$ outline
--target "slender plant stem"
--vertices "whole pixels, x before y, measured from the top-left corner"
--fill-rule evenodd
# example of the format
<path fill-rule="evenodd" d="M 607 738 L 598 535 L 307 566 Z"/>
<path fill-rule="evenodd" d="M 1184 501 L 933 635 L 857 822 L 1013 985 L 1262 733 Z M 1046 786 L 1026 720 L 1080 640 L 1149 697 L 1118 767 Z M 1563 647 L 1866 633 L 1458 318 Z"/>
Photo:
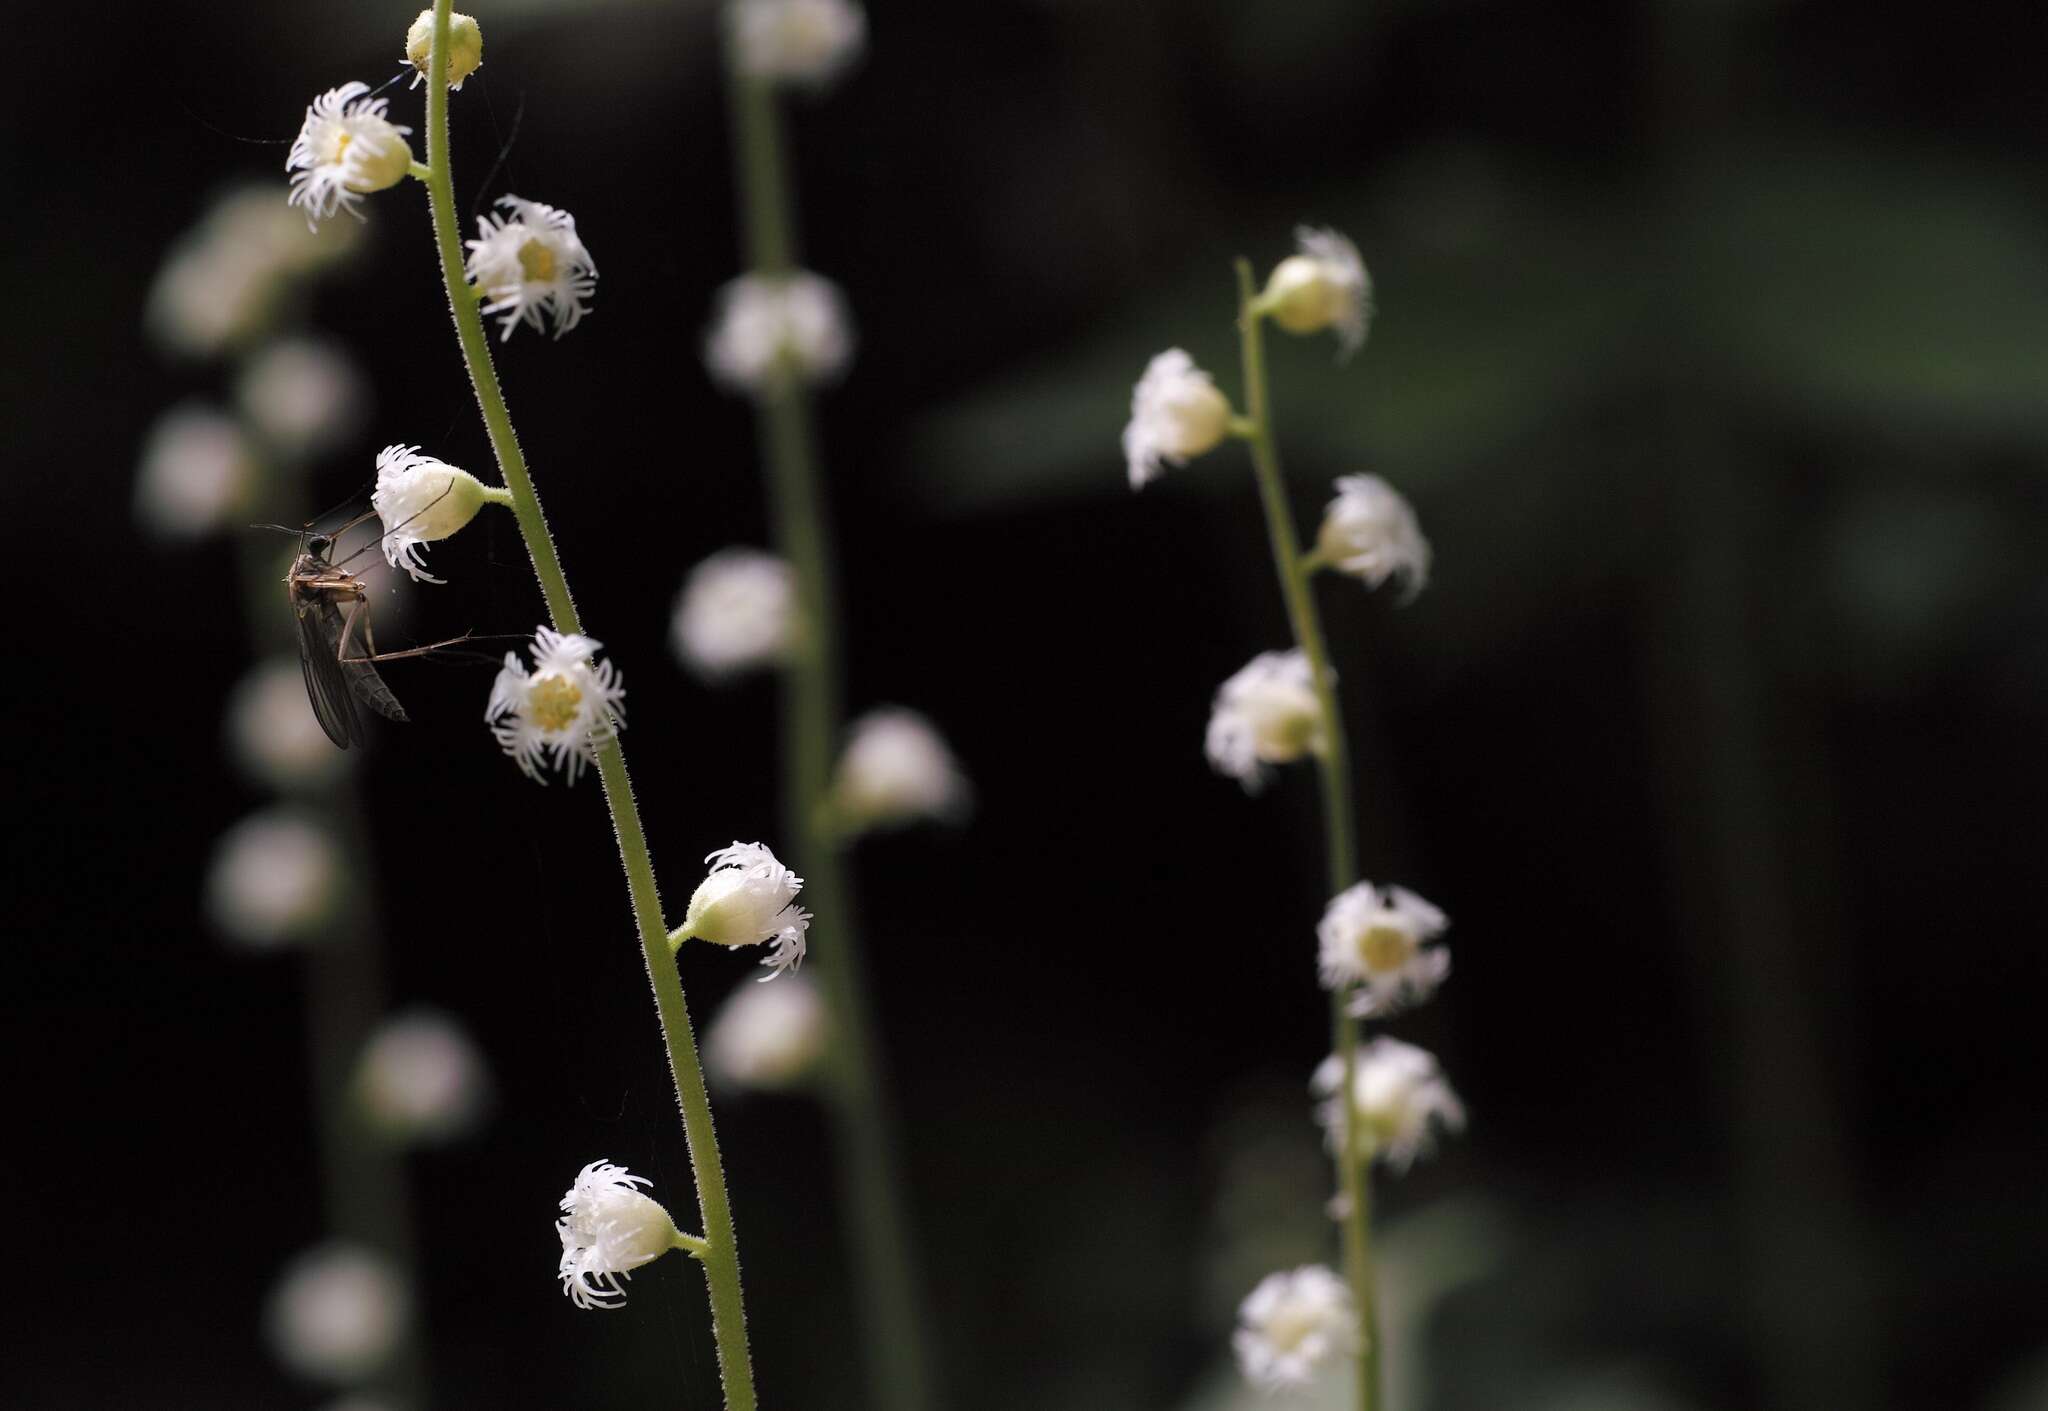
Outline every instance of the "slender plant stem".
<path fill-rule="evenodd" d="M 833 1022 L 828 1093 L 839 1155 L 838 1176 L 849 1225 L 874 1405 L 887 1411 L 925 1411 L 931 1403 L 931 1364 L 895 1154 L 895 1122 L 882 1086 L 842 837 L 827 815 L 832 763 L 842 724 L 839 629 L 828 508 L 814 441 L 810 399 L 796 369 L 786 363 L 755 399 L 778 548 L 793 569 L 801 628 L 784 678 L 783 827 L 797 845 L 809 904 L 829 932 L 830 944 L 814 962 Z M 774 85 L 732 66 L 730 79 L 735 150 L 747 263 L 755 274 L 780 275 L 796 267 L 794 200 Z"/>
<path fill-rule="evenodd" d="M 1274 440 L 1262 334 L 1262 315 L 1256 308 L 1252 267 L 1242 258 L 1236 264 L 1248 443 L 1269 531 L 1274 562 L 1295 640 L 1307 659 L 1323 725 L 1324 749 L 1316 756 L 1327 846 L 1329 888 L 1333 896 L 1358 882 L 1357 849 L 1347 744 L 1326 642 L 1299 542 Z M 1345 1121 L 1338 1167 L 1345 1208 L 1343 1224 L 1345 1263 L 1360 1321 L 1358 1404 L 1362 1411 L 1378 1411 L 1380 1363 L 1371 1259 L 1367 1176 L 1360 1158 L 1357 1123 L 1349 1113 L 1358 1057 L 1359 1023 L 1349 1012 L 1347 991 L 1340 989 L 1331 996 L 1334 1047 L 1342 1055 Z"/>
<path fill-rule="evenodd" d="M 695 1252 L 705 1271 L 726 1411 L 755 1411 L 756 1397 L 749 1352 L 736 1239 L 708 1095 L 676 963 L 669 946 L 652 865 L 620 743 L 615 735 L 598 749 L 596 762 L 610 811 L 681 1114 L 703 1230 L 703 1247 Z M 580 632 L 580 622 L 504 402 L 478 306 L 464 275 L 449 155 L 447 69 L 451 0 L 435 0 L 427 107 L 427 186 L 442 274 L 462 353 L 501 473 L 513 495 L 513 508 L 556 630 L 566 633 Z"/>

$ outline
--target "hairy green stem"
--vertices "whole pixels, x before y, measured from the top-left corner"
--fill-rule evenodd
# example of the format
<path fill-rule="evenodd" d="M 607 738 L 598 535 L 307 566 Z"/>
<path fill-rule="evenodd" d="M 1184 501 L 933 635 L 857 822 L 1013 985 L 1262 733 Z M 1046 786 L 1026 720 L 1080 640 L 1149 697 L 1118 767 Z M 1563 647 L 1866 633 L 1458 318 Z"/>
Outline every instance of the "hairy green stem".
<path fill-rule="evenodd" d="M 620 743 L 615 735 L 597 750 L 597 764 L 611 816 L 681 1114 L 704 1234 L 702 1249 L 694 1251 L 705 1271 L 726 1411 L 755 1411 L 756 1397 L 749 1353 L 736 1239 L 710 1104 L 677 967 L 668 944 L 654 873 Z M 427 185 L 441 269 L 460 346 L 497 462 L 514 499 L 512 505 L 556 631 L 578 633 L 581 625 L 500 390 L 478 306 L 464 273 L 450 165 L 446 68 L 452 0 L 435 0 L 427 107 Z"/>
<path fill-rule="evenodd" d="M 1325 831 L 1330 895 L 1334 896 L 1359 881 L 1348 750 L 1328 650 L 1309 580 L 1311 569 L 1301 550 L 1275 444 L 1263 347 L 1262 313 L 1255 307 L 1255 287 L 1250 262 L 1236 261 L 1247 436 L 1282 594 L 1296 643 L 1306 657 L 1323 726 L 1324 748 L 1316 755 Z M 1338 989 L 1331 998 L 1333 1041 L 1343 1063 L 1343 1141 L 1337 1164 L 1345 1207 L 1343 1220 L 1345 1267 L 1359 1314 L 1360 1350 L 1357 1405 L 1364 1411 L 1378 1411 L 1380 1367 L 1370 1246 L 1368 1189 L 1351 1102 L 1358 1058 L 1359 1022 L 1349 1013 L 1347 989 Z"/>
<path fill-rule="evenodd" d="M 825 493 L 816 455 L 809 398 L 797 369 L 787 361 L 756 398 L 757 423 L 768 477 L 777 546 L 794 571 L 800 629 L 784 679 L 783 824 L 805 877 L 806 900 L 831 939 L 813 963 L 830 1011 L 834 1036 L 828 1070 L 828 1103 L 835 1129 L 841 1197 L 846 1209 L 874 1403 L 879 1411 L 926 1411 L 932 1402 L 931 1364 L 895 1154 L 895 1121 L 883 1092 L 842 837 L 828 816 L 827 800 L 841 724 L 839 628 L 833 608 L 835 575 Z M 755 274 L 785 274 L 796 266 L 794 202 L 776 93 L 770 82 L 741 73 L 731 66 L 732 120 L 747 264 Z"/>

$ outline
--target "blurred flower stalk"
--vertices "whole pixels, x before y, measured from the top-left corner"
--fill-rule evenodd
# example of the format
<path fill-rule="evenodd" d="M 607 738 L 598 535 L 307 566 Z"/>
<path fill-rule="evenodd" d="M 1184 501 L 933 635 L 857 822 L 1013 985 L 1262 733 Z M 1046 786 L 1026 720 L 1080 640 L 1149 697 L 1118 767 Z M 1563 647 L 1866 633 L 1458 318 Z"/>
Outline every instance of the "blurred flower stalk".
<path fill-rule="evenodd" d="M 1372 1253 L 1370 1164 L 1376 1159 L 1398 1173 L 1431 1146 L 1437 1128 L 1462 1126 L 1464 1111 L 1430 1053 L 1386 1036 L 1362 1043 L 1361 1023 L 1427 999 L 1449 973 L 1449 954 L 1434 943 L 1449 923 L 1437 908 L 1403 887 L 1378 887 L 1361 879 L 1350 761 L 1334 670 L 1311 582 L 1316 572 L 1334 571 L 1376 588 L 1394 581 L 1409 599 L 1427 582 L 1431 552 L 1405 499 L 1375 475 L 1340 477 L 1311 551 L 1303 550 L 1277 451 L 1264 342 L 1268 322 L 1296 336 L 1332 332 L 1346 361 L 1363 345 L 1372 312 L 1372 286 L 1355 246 L 1337 231 L 1297 230 L 1297 252 L 1279 263 L 1261 290 L 1248 260 L 1237 261 L 1238 315 L 1245 405 L 1241 414 L 1185 351 L 1173 348 L 1154 357 L 1136 387 L 1123 445 L 1134 491 L 1234 437 L 1247 443 L 1266 521 L 1272 557 L 1294 642 L 1292 650 L 1262 652 L 1218 690 L 1205 744 L 1211 764 L 1252 792 L 1265 785 L 1273 765 L 1313 758 L 1319 779 L 1330 898 L 1318 931 L 1317 970 L 1330 999 L 1333 1050 L 1310 1082 L 1339 1181 L 1330 1211 L 1342 1224 L 1344 1279 L 1314 1266 L 1269 1276 L 1241 1304 L 1233 1346 L 1246 1379 L 1263 1390 L 1311 1384 L 1324 1365 L 1344 1355 L 1356 1358 L 1356 1404 L 1363 1411 L 1379 1411 L 1381 1378 Z"/>
<path fill-rule="evenodd" d="M 731 548 L 699 565 L 678 604 L 677 647 L 686 664 L 713 680 L 753 665 L 777 665 L 783 671 L 783 826 L 798 848 L 812 906 L 830 929 L 834 944 L 818 966 L 817 999 L 736 997 L 714 1031 L 712 1055 L 726 1079 L 742 1085 L 789 1089 L 811 1076 L 834 1121 L 839 1171 L 874 1407 L 924 1411 L 932 1404 L 933 1374 L 895 1145 L 895 1124 L 881 1076 L 845 851 L 859 833 L 920 818 L 957 816 L 966 803 L 967 787 L 943 741 L 922 717 L 906 710 L 877 711 L 856 725 L 835 768 L 844 722 L 833 541 L 813 423 L 812 390 L 840 376 L 851 359 L 855 339 L 843 296 L 832 282 L 800 267 L 781 104 L 787 90 L 824 88 L 860 57 L 866 16 L 851 0 L 734 0 L 725 10 L 731 116 L 746 271 L 722 289 L 704 352 L 714 381 L 753 400 L 779 558 Z"/>

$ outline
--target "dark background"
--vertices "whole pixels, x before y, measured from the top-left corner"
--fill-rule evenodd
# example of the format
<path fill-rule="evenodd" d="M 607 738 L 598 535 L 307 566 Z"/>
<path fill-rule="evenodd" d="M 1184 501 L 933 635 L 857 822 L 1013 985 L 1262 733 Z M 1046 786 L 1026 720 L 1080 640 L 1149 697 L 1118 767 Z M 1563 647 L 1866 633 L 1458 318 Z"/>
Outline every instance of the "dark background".
<path fill-rule="evenodd" d="M 2048 212 L 2042 208 L 2041 12 L 1791 3 L 1621 5 L 1114 3 L 879 4 L 866 65 L 794 116 L 807 261 L 849 290 L 862 351 L 823 409 L 855 706 L 900 700 L 941 721 L 978 785 L 972 826 L 864 846 L 857 871 L 950 1405 L 1179 1407 L 1217 1370 L 1234 1302 L 1267 1267 L 1325 1256 L 1321 1170 L 1302 1085 L 1327 1042 L 1311 947 L 1321 897 L 1311 778 L 1297 769 L 1253 802 L 1205 767 L 1199 746 L 1214 685 L 1285 632 L 1243 455 L 1229 447 L 1133 498 L 1116 447 L 1131 384 L 1152 351 L 1182 343 L 1235 392 L 1229 258 L 1278 259 L 1297 220 L 1336 224 L 1365 248 L 1383 311 L 1364 355 L 1339 369 L 1326 339 L 1275 348 L 1279 427 L 1305 524 L 1335 475 L 1373 469 L 1409 493 L 1438 552 L 1435 583 L 1407 610 L 1339 581 L 1323 588 L 1359 758 L 1368 875 L 1409 884 L 1451 912 L 1455 979 L 1397 1032 L 1438 1051 L 1473 1112 L 1471 1130 L 1381 1196 L 1410 1407 L 2034 1407 L 2045 1402 L 2039 1059 L 2042 741 L 2048 726 Z M 41 15 L 6 96 L 7 516 L 13 815 L 1 1190 L 18 1262 L 0 1402 L 22 1406 L 314 1406 L 263 1349 L 257 1313 L 279 1265 L 323 1232 L 303 1058 L 302 961 L 230 953 L 199 919 L 213 838 L 262 800 L 220 758 L 220 709 L 249 641 L 231 545 L 151 546 L 129 514 L 136 447 L 160 409 L 223 378 L 150 349 L 139 310 L 164 249 L 232 179 L 272 180 L 312 93 L 391 72 L 410 9 L 230 3 Z M 487 64 L 455 101 L 455 174 L 465 205 L 508 190 L 572 209 L 603 274 L 592 318 L 561 343 L 516 336 L 499 365 L 581 606 L 632 690 L 628 750 L 672 911 L 727 840 L 776 837 L 773 687 L 701 688 L 666 652 L 669 602 L 689 564 L 766 531 L 749 412 L 707 386 L 698 338 L 736 245 L 712 13 L 692 4 L 537 5 L 480 15 Z M 553 1283 L 552 1201 L 599 1155 L 649 1175 L 682 1218 L 688 1176 L 597 789 L 530 786 L 480 729 L 488 666 L 394 666 L 413 724 L 383 731 L 364 769 L 392 994 L 461 1013 L 495 1066 L 499 1112 L 478 1138 L 413 1160 L 438 1398 L 446 1406 L 714 1405 L 699 1281 L 676 1260 L 643 1273 L 624 1313 L 577 1314 Z M 720 1107 L 767 1406 L 861 1406 L 826 1142 L 808 1102 L 760 1098 Z M 357 441 L 315 468 L 320 504 L 366 488 L 376 447 L 404 439 L 485 474 L 490 460 L 443 311 L 420 189 L 371 197 L 366 248 L 307 311 L 368 370 L 376 406 Z M 528 631 L 540 605 L 511 524 L 489 515 L 435 553 L 412 636 Z M 752 966 L 686 951 L 683 980 L 700 1015 Z"/>

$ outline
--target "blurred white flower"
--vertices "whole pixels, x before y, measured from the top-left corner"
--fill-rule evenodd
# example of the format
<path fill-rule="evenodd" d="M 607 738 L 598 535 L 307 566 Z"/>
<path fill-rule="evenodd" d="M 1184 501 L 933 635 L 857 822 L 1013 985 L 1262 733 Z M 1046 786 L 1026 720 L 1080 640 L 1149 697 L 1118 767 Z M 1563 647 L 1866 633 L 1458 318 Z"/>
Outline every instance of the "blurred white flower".
<path fill-rule="evenodd" d="M 754 549 L 733 547 L 716 552 L 692 569 L 678 597 L 672 622 L 672 641 L 679 658 L 699 676 L 715 680 L 756 668 L 784 663 L 794 644 L 797 627 L 794 572 L 782 558 Z"/>
<path fill-rule="evenodd" d="M 1391 578 L 1403 580 L 1403 600 L 1412 600 L 1427 583 L 1432 557 L 1431 549 L 1408 502 L 1384 480 L 1375 475 L 1355 475 L 1337 479 L 1338 496 L 1327 507 L 1317 540 L 1317 552 L 1334 567 L 1377 588 Z"/>
<path fill-rule="evenodd" d="M 783 369 L 812 384 L 838 377 L 852 357 L 853 332 L 843 296 L 833 282 L 805 270 L 782 275 L 744 275 L 729 282 L 719 291 L 713 325 L 706 338 L 705 355 L 712 377 L 731 389 L 753 393 L 766 391 Z"/>
<path fill-rule="evenodd" d="M 1133 392 L 1131 416 L 1122 436 L 1131 486 L 1136 491 L 1163 473 L 1166 464 L 1177 466 L 1216 447 L 1228 432 L 1233 410 L 1208 373 L 1197 367 L 1188 353 L 1175 347 L 1153 357 Z"/>
<path fill-rule="evenodd" d="M 383 524 L 381 546 L 388 563 L 407 572 L 415 581 L 444 582 L 425 571 L 422 544 L 452 536 L 472 520 L 489 496 L 487 488 L 466 471 L 419 452 L 419 447 L 396 444 L 384 447 L 377 457 L 372 506 Z"/>
<path fill-rule="evenodd" d="M 496 199 L 504 214 L 482 214 L 477 218 L 481 238 L 468 241 L 467 276 L 491 302 L 484 305 L 483 314 L 502 314 L 501 339 L 507 340 L 522 321 L 539 333 L 552 321 L 556 338 L 580 322 L 596 289 L 597 272 L 591 256 L 579 238 L 574 217 L 564 210 L 507 194 Z"/>
<path fill-rule="evenodd" d="M 366 1397 L 350 1395 L 326 1404 L 321 1411 L 397 1411 L 387 1403 Z"/>
<path fill-rule="evenodd" d="M 1427 1051 L 1383 1035 L 1358 1046 L 1350 1104 L 1343 1101 L 1344 1067 L 1342 1054 L 1331 1054 L 1314 1072 L 1310 1089 L 1320 1100 L 1316 1115 L 1333 1153 L 1343 1150 L 1347 1110 L 1358 1118 L 1361 1153 L 1382 1160 L 1396 1172 L 1405 1170 L 1417 1156 L 1432 1151 L 1436 1129 L 1459 1131 L 1466 1121 L 1463 1106 L 1442 1074 L 1436 1058 Z"/>
<path fill-rule="evenodd" d="M 1304 1266 L 1289 1272 L 1274 1273 L 1263 1279 L 1241 1303 L 1232 1345 L 1244 1378 L 1262 1392 L 1312 1385 L 1319 1366 L 1350 1354 L 1356 1348 L 1360 1328 L 1349 1288 L 1339 1276 L 1323 1266 Z"/>
<path fill-rule="evenodd" d="M 230 938 L 252 948 L 266 949 L 305 939 L 329 917 L 337 897 L 340 868 L 337 846 L 326 831 L 288 809 L 273 809 L 250 816 L 234 826 L 217 841 L 207 880 L 207 903 L 212 918 Z"/>
<path fill-rule="evenodd" d="M 214 203 L 195 228 L 175 243 L 152 286 L 146 310 L 147 329 L 163 347 L 189 356 L 213 356 L 242 345 L 269 327 L 288 282 L 336 261 L 356 247 L 360 234 L 352 224 L 329 224 L 311 232 L 293 211 L 275 201 L 274 187 L 239 188 Z"/>
<path fill-rule="evenodd" d="M 1327 746 L 1322 715 L 1305 654 L 1298 650 L 1261 653 L 1222 685 L 1215 699 L 1206 739 L 1206 752 L 1214 769 L 1241 781 L 1248 791 L 1255 791 L 1266 782 L 1268 764 L 1293 762 L 1309 754 L 1320 754 Z"/>
<path fill-rule="evenodd" d="M 293 456 L 302 458 L 320 455 L 346 436 L 361 416 L 368 397 L 363 379 L 351 361 L 334 345 L 302 337 L 288 337 L 266 346 L 245 365 L 237 384 L 237 401 L 244 416 L 266 442 Z"/>
<path fill-rule="evenodd" d="M 295 660 L 271 657 L 251 669 L 236 685 L 228 708 L 228 736 L 232 753 L 246 776 L 286 793 L 326 783 L 340 773 L 349 756 L 333 747 L 310 707 L 302 670 Z"/>
<path fill-rule="evenodd" d="M 386 1363 L 402 1339 L 410 1313 L 409 1291 L 386 1259 L 367 1248 L 337 1243 L 304 1254 L 291 1264 L 270 1296 L 265 1320 L 271 1343 L 281 1361 L 301 1375 L 333 1383 L 349 1383 L 366 1379 Z"/>
<path fill-rule="evenodd" d="M 552 764 L 573 785 L 582 767 L 595 762 L 596 750 L 623 727 L 624 686 L 611 662 L 592 663 L 602 643 L 581 634 L 562 635 L 545 626 L 537 627 L 531 650 L 534 665 L 530 674 L 516 653 L 507 653 L 484 716 L 500 746 L 531 779 L 545 783 L 540 770 L 546 755 L 552 754 Z"/>
<path fill-rule="evenodd" d="M 970 807 L 971 789 L 948 745 L 925 716 L 902 707 L 886 707 L 871 711 L 852 724 L 848 743 L 839 761 L 831 796 L 831 807 L 837 824 L 850 830 L 898 825 L 926 818 L 944 820 L 958 819 Z"/>
<path fill-rule="evenodd" d="M 693 895 L 680 933 L 684 938 L 699 939 L 730 947 L 771 943 L 773 952 L 762 964 L 772 969 L 765 982 L 798 965 L 806 953 L 810 915 L 794 903 L 804 881 L 781 863 L 764 844 L 736 842 L 705 857 L 712 870 Z"/>
<path fill-rule="evenodd" d="M 482 60 L 483 40 L 478 22 L 473 16 L 451 12 L 448 47 L 448 86 L 451 91 L 460 90 L 465 79 L 479 68 Z M 405 57 L 416 69 L 410 87 L 417 87 L 428 75 L 433 29 L 433 9 L 423 9 L 407 31 Z"/>
<path fill-rule="evenodd" d="M 483 1057 L 465 1030 L 450 1017 L 422 1009 L 385 1020 L 372 1035 L 359 1058 L 354 1080 L 356 1101 L 375 1127 L 401 1141 L 435 1142 L 457 1137 L 475 1128 L 488 1102 L 489 1084 Z"/>
<path fill-rule="evenodd" d="M 1302 226 L 1295 231 L 1299 253 L 1282 260 L 1273 272 L 1259 302 L 1283 329 L 1300 335 L 1333 328 L 1339 340 L 1341 356 L 1348 358 L 1363 344 L 1372 310 L 1372 285 L 1355 244 L 1335 230 Z"/>
<path fill-rule="evenodd" d="M 818 85 L 836 78 L 860 56 L 866 37 L 866 17 L 861 7 L 846 0 L 736 0 L 727 9 L 737 67 L 751 77 Z"/>
<path fill-rule="evenodd" d="M 558 1205 L 565 1218 L 555 1223 L 562 1247 L 559 1274 L 564 1293 L 581 1309 L 619 1307 L 625 1300 L 624 1282 L 633 1270 L 675 1248 L 677 1232 L 669 1213 L 657 1202 L 633 1188 L 651 1183 L 601 1159 L 585 1167 Z"/>
<path fill-rule="evenodd" d="M 342 208 L 359 217 L 360 195 L 389 188 L 408 177 L 413 158 L 406 136 L 412 129 L 392 124 L 386 117 L 387 100 L 369 97 L 370 87 L 357 81 L 317 96 L 309 106 L 301 130 L 288 152 L 286 170 L 292 174 L 288 204 L 305 208 L 309 223 L 332 216 Z"/>
<path fill-rule="evenodd" d="M 1449 923 L 1443 912 L 1413 892 L 1395 885 L 1377 889 L 1369 882 L 1361 882 L 1340 893 L 1328 905 L 1318 927 L 1320 977 L 1324 988 L 1336 990 L 1355 984 L 1361 987 L 1352 1011 L 1361 1017 L 1384 1015 L 1408 1002 L 1426 1000 L 1451 969 L 1449 951 L 1428 944 L 1444 931 Z"/>
<path fill-rule="evenodd" d="M 161 415 L 151 429 L 144 447 L 136 484 L 136 511 L 144 527 L 169 540 L 192 539 L 218 529 L 249 501 L 258 467 L 253 452 L 238 423 L 226 415 L 195 404 L 185 404 Z"/>
<path fill-rule="evenodd" d="M 745 985 L 728 998 L 707 1030 L 704 1047 L 705 1064 L 713 1081 L 735 1088 L 782 1090 L 798 1086 L 810 1077 L 829 1046 L 829 1016 L 822 998 L 807 977 L 794 974 L 775 986 Z"/>

